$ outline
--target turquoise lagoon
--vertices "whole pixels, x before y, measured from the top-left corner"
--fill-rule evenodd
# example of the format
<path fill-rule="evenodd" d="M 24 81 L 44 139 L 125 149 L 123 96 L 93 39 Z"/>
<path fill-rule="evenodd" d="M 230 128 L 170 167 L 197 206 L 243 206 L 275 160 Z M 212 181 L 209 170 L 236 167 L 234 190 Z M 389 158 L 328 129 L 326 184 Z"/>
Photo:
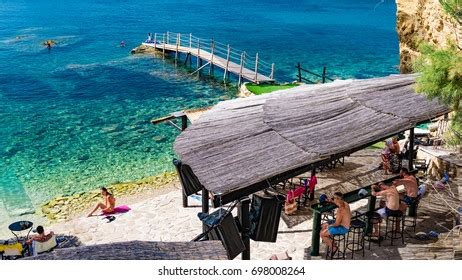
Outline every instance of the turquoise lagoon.
<path fill-rule="evenodd" d="M 146 38 L 146 32 L 184 32 L 230 44 L 251 54 L 258 51 L 262 59 L 276 64 L 276 79 L 283 82 L 295 80 L 295 64 L 300 61 L 304 67 L 318 71 L 326 64 L 329 75 L 340 78 L 366 78 L 396 73 L 399 60 L 397 35 L 395 29 L 395 17 L 396 9 L 394 1 L 365 0 L 293 1 L 180 1 L 48 0 L 23 1 L 17 0 L 0 0 L 0 213 L 0 218 L 28 212 L 52 197 L 90 190 L 111 183 L 138 179 L 172 169 L 172 143 L 178 134 L 174 128 L 166 125 L 152 126 L 148 120 L 182 109 L 209 106 L 223 100 L 235 97 L 236 87 L 224 87 L 219 79 L 189 77 L 188 69 L 177 67 L 168 60 L 145 56 L 132 56 L 128 52 Z M 41 43 L 48 39 L 56 40 L 59 44 L 48 52 Z M 125 48 L 118 47 L 121 40 L 126 42 Z"/>

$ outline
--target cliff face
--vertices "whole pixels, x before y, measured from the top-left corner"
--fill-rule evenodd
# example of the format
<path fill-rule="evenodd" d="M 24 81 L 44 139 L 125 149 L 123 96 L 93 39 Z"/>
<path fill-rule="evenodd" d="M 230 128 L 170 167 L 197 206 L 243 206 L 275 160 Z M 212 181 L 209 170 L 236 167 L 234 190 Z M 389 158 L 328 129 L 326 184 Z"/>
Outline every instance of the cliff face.
<path fill-rule="evenodd" d="M 412 61 L 418 54 L 418 45 L 421 40 L 435 45 L 442 46 L 446 45 L 448 39 L 455 41 L 462 48 L 462 28 L 448 15 L 443 10 L 438 0 L 396 0 L 397 6 L 397 30 L 400 43 L 400 69 L 401 73 L 409 73 L 412 69 Z"/>

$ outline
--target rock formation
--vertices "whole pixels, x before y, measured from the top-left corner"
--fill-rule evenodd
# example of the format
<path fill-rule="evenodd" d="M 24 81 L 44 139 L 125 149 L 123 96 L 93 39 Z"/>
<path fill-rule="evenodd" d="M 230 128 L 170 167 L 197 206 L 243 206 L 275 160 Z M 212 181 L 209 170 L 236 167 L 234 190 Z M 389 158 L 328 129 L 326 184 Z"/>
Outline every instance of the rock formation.
<path fill-rule="evenodd" d="M 455 22 L 450 16 L 446 14 L 438 0 L 396 0 L 397 6 L 397 28 L 400 44 L 400 73 L 408 73 L 412 71 L 412 61 L 418 54 L 418 44 L 423 41 L 439 46 L 446 46 L 448 39 L 454 41 L 462 48 L 462 27 Z"/>

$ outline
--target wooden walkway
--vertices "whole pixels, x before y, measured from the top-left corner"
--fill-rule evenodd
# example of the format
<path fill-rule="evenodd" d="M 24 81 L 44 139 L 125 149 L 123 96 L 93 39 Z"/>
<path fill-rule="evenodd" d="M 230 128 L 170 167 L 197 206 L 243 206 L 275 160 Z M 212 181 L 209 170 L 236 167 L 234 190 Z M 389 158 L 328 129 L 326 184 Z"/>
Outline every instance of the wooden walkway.
<path fill-rule="evenodd" d="M 224 81 L 228 80 L 230 73 L 237 76 L 240 84 L 244 80 L 250 81 L 254 83 L 269 83 L 274 82 L 274 64 L 267 63 L 259 59 L 258 52 L 253 58 L 244 51 L 233 49 L 228 45 L 222 44 L 213 40 L 206 40 L 195 37 L 190 34 L 185 34 L 166 32 L 168 33 L 157 33 L 153 34 L 152 41 L 141 43 L 145 46 L 152 47 L 161 52 L 165 55 L 165 53 L 175 53 L 175 60 L 179 59 L 180 54 L 186 54 L 185 64 L 189 60 L 190 64 L 192 56 L 196 57 L 197 65 L 197 69 L 194 73 L 209 65 L 209 72 L 213 73 L 213 67 L 216 66 L 223 69 L 224 73 L 223 77 Z"/>

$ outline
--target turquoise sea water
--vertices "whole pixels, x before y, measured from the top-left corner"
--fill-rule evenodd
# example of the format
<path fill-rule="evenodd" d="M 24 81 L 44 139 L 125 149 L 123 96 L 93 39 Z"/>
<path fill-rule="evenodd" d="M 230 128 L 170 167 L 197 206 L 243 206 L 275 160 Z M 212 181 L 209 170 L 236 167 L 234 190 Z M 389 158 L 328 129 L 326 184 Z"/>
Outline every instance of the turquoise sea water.
<path fill-rule="evenodd" d="M 329 75 L 342 78 L 365 78 L 396 73 L 399 60 L 397 35 L 395 29 L 395 3 L 391 0 L 258 1 L 190 1 L 168 0 L 163 1 L 85 0 L 0 0 L 0 211 L 11 216 L 24 212 L 55 196 L 88 190 L 111 183 L 137 179 L 172 169 L 171 160 L 174 156 L 171 145 L 178 133 L 168 125 L 151 126 L 149 120 L 180 109 L 208 106 L 235 96 L 236 88 L 223 86 L 220 81 L 188 76 L 188 70 L 158 58 L 130 55 L 129 51 L 146 38 L 146 33 L 167 31 L 189 33 L 202 38 L 213 38 L 253 54 L 258 51 L 261 58 L 276 65 L 275 78 L 280 81 L 293 81 L 295 77 L 295 64 L 300 61 L 305 68 L 318 71 L 326 64 Z M 46 39 L 54 39 L 59 44 L 49 52 L 41 44 Z M 126 42 L 126 48 L 118 47 L 121 40 Z"/>

